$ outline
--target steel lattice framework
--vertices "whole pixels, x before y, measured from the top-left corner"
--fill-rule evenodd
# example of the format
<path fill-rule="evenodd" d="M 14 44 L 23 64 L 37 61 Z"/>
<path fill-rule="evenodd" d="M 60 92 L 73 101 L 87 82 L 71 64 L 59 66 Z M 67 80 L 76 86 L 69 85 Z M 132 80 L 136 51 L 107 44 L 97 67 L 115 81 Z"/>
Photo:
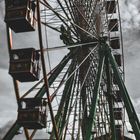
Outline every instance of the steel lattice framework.
<path fill-rule="evenodd" d="M 43 79 L 41 80 L 22 96 L 20 94 L 20 89 L 19 91 L 17 80 L 13 79 L 16 97 L 17 101 L 29 95 L 34 89 L 38 89 L 34 98 L 41 98 L 46 94 L 48 104 L 47 121 L 47 127 L 49 130 L 46 135 L 46 139 L 69 140 L 103 140 L 122 140 L 126 139 L 125 134 L 126 116 L 128 116 L 136 140 L 140 140 L 140 124 L 136 113 L 124 84 L 124 66 L 122 34 L 121 27 L 119 5 L 118 0 L 54 0 L 56 1 L 48 0 L 37 0 L 37 17 L 39 40 L 43 75 Z M 44 53 L 46 50 L 48 54 L 50 50 L 65 49 L 68 48 L 69 52 L 56 67 L 47 74 L 46 71 L 45 57 Z M 42 26 L 46 26 L 46 29 L 50 28 L 58 33 L 65 46 L 60 46 L 52 48 L 44 48 L 43 39 Z M 2 140 L 10 140 L 14 137 L 21 126 L 16 121 Z M 30 130 L 24 127 L 25 136 L 27 140 L 32 140 L 37 130 L 38 129 Z M 12 39 L 12 34 L 10 29 L 7 24 L 7 31 L 9 54 L 13 46 L 11 41 Z M 121 53 L 122 63 L 115 57 L 115 56 Z M 115 40 L 119 41 L 119 44 L 114 43 Z M 54 91 L 50 92 L 53 86 Z"/>

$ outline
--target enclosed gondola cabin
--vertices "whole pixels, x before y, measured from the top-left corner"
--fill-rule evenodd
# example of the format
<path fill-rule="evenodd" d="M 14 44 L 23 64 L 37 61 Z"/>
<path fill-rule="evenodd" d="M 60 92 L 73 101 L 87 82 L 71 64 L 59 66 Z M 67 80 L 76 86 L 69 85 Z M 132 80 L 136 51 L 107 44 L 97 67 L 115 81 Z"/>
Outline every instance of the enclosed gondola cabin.
<path fill-rule="evenodd" d="M 116 102 L 122 102 L 121 92 L 122 91 L 118 90 L 116 92 Z"/>
<path fill-rule="evenodd" d="M 122 120 L 123 117 L 122 108 L 114 108 L 114 119 L 117 120 Z"/>
<path fill-rule="evenodd" d="M 111 19 L 107 22 L 109 22 L 108 27 L 109 31 L 112 32 L 118 31 L 118 19 Z"/>
<path fill-rule="evenodd" d="M 114 98 L 115 102 L 122 102 L 122 99 L 120 90 L 117 90 L 115 95 Z"/>
<path fill-rule="evenodd" d="M 113 55 L 115 56 L 114 57 L 116 62 L 119 68 L 120 67 L 122 66 L 122 55 L 118 53 Z"/>
<path fill-rule="evenodd" d="M 10 62 L 9 73 L 14 79 L 19 81 L 22 82 L 32 82 L 38 80 L 39 80 L 40 70 L 40 63 L 39 58 L 40 60 L 40 55 L 38 51 L 37 51 L 33 48 L 28 48 L 24 49 L 17 49 L 11 50 L 10 55 Z"/>
<path fill-rule="evenodd" d="M 17 33 L 20 32 L 24 32 L 33 31 L 35 30 L 35 26 L 36 20 L 35 21 L 36 11 L 36 5 L 34 1 L 32 0 L 5 0 L 6 9 L 5 16 L 5 21 L 10 28 L 15 32 Z"/>
<path fill-rule="evenodd" d="M 24 99 L 20 99 L 18 103 L 18 115 L 17 120 L 18 124 L 19 124 L 24 127 L 30 129 L 41 129 L 46 127 L 46 107 L 47 103 L 46 103 L 45 99 L 39 98 L 22 98 Z"/>
<path fill-rule="evenodd" d="M 106 1 L 106 10 L 107 14 L 111 14 L 116 13 L 116 4 L 115 0 L 108 0 L 110 1 Z"/>
<path fill-rule="evenodd" d="M 120 49 L 120 42 L 119 37 L 112 37 L 110 41 L 110 45 L 112 49 Z"/>

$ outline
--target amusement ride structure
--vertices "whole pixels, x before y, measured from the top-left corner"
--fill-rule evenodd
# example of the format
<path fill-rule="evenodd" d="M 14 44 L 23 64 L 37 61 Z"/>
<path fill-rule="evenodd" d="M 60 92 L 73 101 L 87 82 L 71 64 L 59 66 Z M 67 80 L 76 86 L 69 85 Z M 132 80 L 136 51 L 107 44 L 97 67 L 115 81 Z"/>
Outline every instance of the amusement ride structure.
<path fill-rule="evenodd" d="M 140 140 L 140 123 L 124 83 L 125 78 L 124 73 L 124 65 L 123 46 L 120 13 L 118 0 L 5 0 L 5 21 L 7 28 L 7 35 L 9 55 L 10 60 L 9 67 L 9 73 L 13 79 L 14 86 L 18 109 L 17 115 L 17 119 L 2 140 L 12 140 L 18 133 L 20 136 L 19 130 L 22 126 L 25 135 L 25 139 L 30 140 L 35 139 L 36 132 L 41 129 L 46 129 L 49 131 L 44 131 L 47 140 L 127 140 L 131 139 L 127 137 L 127 133 L 132 133 L 136 140 Z M 32 32 L 38 29 L 39 48 L 22 48 L 14 49 L 12 37 L 13 31 L 17 35 L 21 33 Z M 44 31 L 42 27 L 49 28 L 55 31 L 64 45 L 51 48 L 44 45 L 43 36 Z M 67 48 L 68 52 L 57 66 L 50 70 L 46 66 L 45 60 L 49 57 L 49 51 L 57 50 Z M 35 82 L 35 85 L 22 96 L 19 84 L 27 84 L 27 82 Z M 128 132 L 126 128 L 127 123 L 131 123 L 132 131 Z M 130 122 L 125 122 L 127 118 Z"/>

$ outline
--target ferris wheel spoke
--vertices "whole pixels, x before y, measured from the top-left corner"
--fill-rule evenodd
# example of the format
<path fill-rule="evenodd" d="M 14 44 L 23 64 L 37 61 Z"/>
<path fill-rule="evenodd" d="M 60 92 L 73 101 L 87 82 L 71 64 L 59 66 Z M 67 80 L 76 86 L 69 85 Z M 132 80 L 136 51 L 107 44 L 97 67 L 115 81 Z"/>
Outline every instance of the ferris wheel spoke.
<path fill-rule="evenodd" d="M 75 31 L 73 31 L 71 27 L 70 29 L 69 26 L 67 22 L 68 22 L 68 19 L 61 14 L 58 13 L 46 0 L 43 0 L 43 2 L 40 1 L 41 5 L 42 4 L 51 10 L 62 22 L 63 23 L 67 26 L 65 27 L 68 27 L 72 32 L 72 33 L 76 35 Z"/>
<path fill-rule="evenodd" d="M 66 5 L 70 16 L 72 21 L 75 22 L 73 10 L 69 7 L 72 7 L 71 1 L 64 0 L 65 4 Z M 76 27 L 72 25 L 74 29 L 77 34 L 78 37 L 78 33 L 76 28 L 74 28 Z"/>
<path fill-rule="evenodd" d="M 65 1 L 65 3 L 66 5 L 63 6 L 64 3 L 62 1 L 58 0 L 57 1 L 63 12 L 68 20 L 71 20 L 71 18 L 69 14 L 70 14 L 69 9 L 69 8 L 66 1 L 66 0 Z M 75 32 L 76 32 L 75 27 L 72 25 Z"/>
<path fill-rule="evenodd" d="M 80 10 L 78 6 L 74 3 L 74 5 L 76 8 L 78 12 L 81 16 L 83 20 L 84 20 L 87 25 L 84 25 L 88 27 L 87 28 L 92 30 L 94 34 L 93 34 L 97 39 L 98 37 L 96 30 L 97 29 L 94 29 L 91 25 L 90 23 L 89 25 L 89 23 L 86 16 L 83 15 Z M 86 30 L 87 30 L 87 29 L 86 28 Z"/>

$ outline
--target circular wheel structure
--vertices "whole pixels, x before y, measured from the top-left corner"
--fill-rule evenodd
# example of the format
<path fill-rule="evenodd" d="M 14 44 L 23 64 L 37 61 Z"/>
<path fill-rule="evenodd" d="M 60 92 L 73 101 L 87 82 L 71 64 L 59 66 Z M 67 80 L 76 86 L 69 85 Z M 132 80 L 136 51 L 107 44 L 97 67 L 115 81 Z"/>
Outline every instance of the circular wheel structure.
<path fill-rule="evenodd" d="M 27 140 L 34 139 L 38 128 L 37 124 L 29 127 L 28 123 L 19 121 L 23 116 L 19 117 L 20 109 L 20 101 L 23 100 L 28 103 L 29 96 L 38 103 L 38 98 L 46 101 L 47 110 L 45 111 L 46 125 L 45 123 L 46 132 L 45 130 L 46 139 L 67 140 L 92 140 L 125 140 L 127 131 L 126 122 L 127 117 L 132 127 L 133 133 L 136 139 L 140 138 L 140 127 L 138 119 L 128 94 L 123 82 L 124 80 L 124 66 L 123 47 L 121 27 L 119 5 L 118 0 L 41 0 L 35 2 L 37 6 L 36 7 L 39 41 L 40 49 L 36 52 L 39 52 L 41 56 L 41 63 L 43 74 L 43 79 L 36 83 L 31 89 L 21 96 L 18 88 L 17 79 L 14 79 L 15 91 L 19 109 L 18 110 L 18 119 L 9 131 L 4 138 L 4 140 L 12 139 L 18 131 L 20 127 L 24 127 L 25 136 Z M 45 59 L 49 59 L 47 66 L 51 67 L 50 57 L 49 53 L 60 49 L 68 49 L 67 53 L 59 64 L 54 68 L 49 70 L 49 69 L 45 67 Z M 46 32 L 48 28 L 55 31 L 58 38 L 62 41 L 64 45 L 57 45 L 56 41 L 56 47 L 44 47 L 43 41 L 49 36 Z M 11 38 L 9 29 L 7 25 L 7 30 L 9 42 L 9 53 L 11 54 L 10 42 Z M 32 91 L 37 95 L 33 96 Z M 132 119 L 132 115 L 136 117 Z"/>

